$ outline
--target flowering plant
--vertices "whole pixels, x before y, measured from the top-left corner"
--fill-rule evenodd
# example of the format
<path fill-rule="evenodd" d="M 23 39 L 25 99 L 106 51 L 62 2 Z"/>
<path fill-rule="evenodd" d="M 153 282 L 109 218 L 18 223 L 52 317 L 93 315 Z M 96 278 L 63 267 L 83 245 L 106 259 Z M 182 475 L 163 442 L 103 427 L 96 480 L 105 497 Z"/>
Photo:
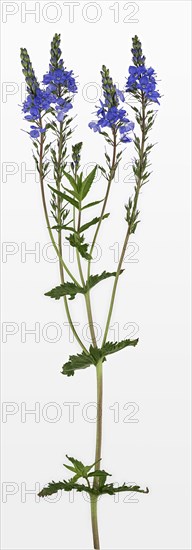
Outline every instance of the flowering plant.
<path fill-rule="evenodd" d="M 38 170 L 44 215 L 50 238 L 59 260 L 60 284 L 44 294 L 56 300 L 63 299 L 68 322 L 82 352 L 71 356 L 62 368 L 62 374 L 69 377 L 74 376 L 75 372 L 85 369 L 92 365 L 95 367 L 97 384 L 97 418 L 95 459 L 91 465 L 86 465 L 80 460 L 67 455 L 68 463 L 63 465 L 73 474 L 69 479 L 50 483 L 39 492 L 40 497 L 51 495 L 59 490 L 85 492 L 90 496 L 93 539 L 94 549 L 100 549 L 97 509 L 98 497 L 105 494 L 112 495 L 118 492 L 131 491 L 148 494 L 148 488 L 123 484 L 116 487 L 114 483 L 107 480 L 110 475 L 101 465 L 102 419 L 102 376 L 103 364 L 110 355 L 130 346 L 136 347 L 138 339 L 128 339 L 118 342 L 111 342 L 107 340 L 119 278 L 123 271 L 123 262 L 130 235 L 135 233 L 139 220 L 138 202 L 141 189 L 149 179 L 148 157 L 153 145 L 148 142 L 148 135 L 154 123 L 156 112 L 153 105 L 159 104 L 159 95 L 154 68 L 146 68 L 141 43 L 136 35 L 133 39 L 132 61 L 124 90 L 118 90 L 108 70 L 104 64 L 101 71 L 103 96 L 96 111 L 94 120 L 89 123 L 89 128 L 103 136 L 107 145 L 112 149 L 112 153 L 105 151 L 106 166 L 95 166 L 86 177 L 81 169 L 81 161 L 82 141 L 72 145 L 70 170 L 67 169 L 68 141 L 73 133 L 71 114 L 75 95 L 79 89 L 72 70 L 67 70 L 61 57 L 60 35 L 55 34 L 51 46 L 51 55 L 49 68 L 40 85 L 34 72 L 27 50 L 21 48 L 21 62 L 26 81 L 28 95 L 22 106 L 24 117 L 30 124 L 29 134 L 34 146 L 33 156 Z M 135 155 L 132 164 L 135 182 L 133 193 L 125 206 L 125 237 L 117 269 L 113 272 L 104 271 L 99 274 L 91 274 L 93 252 L 103 220 L 109 217 L 106 208 L 112 183 L 123 153 L 121 145 L 134 141 Z M 109 278 L 114 280 L 101 348 L 99 348 L 94 326 L 91 297 L 91 291 L 97 284 Z M 72 319 L 69 301 L 77 299 L 80 293 L 85 302 L 90 333 L 92 343 L 88 350 L 77 332 Z M 75 250 L 79 275 L 78 280 L 68 265 L 63 255 L 62 239 L 63 234 Z M 90 202 L 87 198 L 99 170 L 106 182 L 106 187 L 104 199 L 97 198 Z M 134 112 L 136 124 L 128 117 L 125 95 L 126 91 L 135 101 L 130 107 Z M 53 163 L 55 185 L 46 187 L 46 178 Z M 99 205 L 100 214 L 83 221 L 84 215 Z M 86 242 L 85 233 L 89 228 L 94 229 L 91 246 Z M 49 192 L 50 210 L 47 205 L 47 196 Z"/>

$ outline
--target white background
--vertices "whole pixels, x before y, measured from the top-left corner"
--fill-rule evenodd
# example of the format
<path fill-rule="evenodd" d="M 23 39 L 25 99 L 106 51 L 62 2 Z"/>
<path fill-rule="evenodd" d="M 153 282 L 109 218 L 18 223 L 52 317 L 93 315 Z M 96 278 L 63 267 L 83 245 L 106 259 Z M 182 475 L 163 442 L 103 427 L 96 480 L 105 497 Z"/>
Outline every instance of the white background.
<path fill-rule="evenodd" d="M 35 501 L 35 492 L 49 481 L 62 479 L 65 475 L 63 465 L 66 453 L 90 463 L 94 460 L 95 423 L 91 421 L 95 413 L 94 406 L 86 411 L 85 404 L 96 401 L 94 367 L 69 378 L 60 375 L 61 367 L 71 353 L 79 351 L 79 347 L 69 341 L 68 328 L 63 326 L 64 318 L 63 304 L 45 297 L 44 293 L 59 283 L 57 263 L 47 261 L 44 247 L 49 241 L 43 217 L 39 186 L 31 172 L 22 183 L 21 162 L 28 171 L 34 168 L 29 137 L 20 129 L 28 129 L 20 114 L 22 76 L 19 57 L 19 47 L 27 47 L 39 79 L 48 69 L 50 43 L 54 32 L 61 32 L 63 53 L 67 68 L 73 69 L 80 83 L 74 109 L 77 126 L 72 142 L 84 139 L 83 163 L 104 162 L 104 141 L 88 129 L 95 103 L 93 86 L 86 91 L 87 82 L 100 83 L 100 69 L 103 62 L 109 67 L 115 81 L 123 88 L 131 58 L 131 37 L 137 33 L 142 42 L 148 65 L 156 68 L 162 99 L 153 133 L 153 142 L 158 142 L 151 156 L 153 171 L 149 184 L 144 188 L 140 202 L 141 222 L 133 239 L 136 262 L 126 261 L 126 270 L 120 282 L 109 335 L 111 339 L 126 338 L 130 330 L 124 326 L 131 321 L 139 326 L 139 345 L 114 355 L 104 364 L 104 418 L 103 467 L 113 474 L 114 482 L 134 482 L 150 489 L 149 495 L 133 496 L 131 500 L 121 495 L 118 502 L 106 495 L 99 504 L 99 520 L 102 549 L 163 550 L 182 550 L 190 548 L 189 519 L 189 462 L 190 433 L 189 418 L 190 378 L 189 357 L 189 155 L 190 42 L 189 38 L 190 1 L 140 1 L 126 9 L 126 2 L 116 2 L 116 23 L 111 1 L 97 2 L 97 10 L 82 1 L 76 8 L 74 22 L 69 22 L 69 9 L 64 2 L 55 2 L 51 9 L 46 2 L 35 3 L 40 10 L 40 21 L 31 13 L 25 18 L 25 8 L 34 9 L 34 2 L 3 3 L 4 20 L 11 4 L 17 13 L 10 15 L 2 26 L 3 39 L 2 78 L 4 83 L 2 163 L 14 163 L 15 174 L 3 178 L 2 188 L 3 208 L 3 243 L 15 243 L 14 255 L 3 256 L 3 301 L 2 316 L 4 331 L 9 323 L 15 323 L 15 334 L 8 336 L 2 347 L 3 369 L 2 374 L 3 402 L 15 403 L 15 414 L 9 415 L 3 426 L 3 441 L 4 455 L 2 477 L 5 501 L 2 505 L 3 532 L 2 550 L 55 550 L 90 549 L 92 545 L 89 505 L 80 493 L 70 504 L 69 495 L 64 493 L 57 502 Z M 92 271 L 115 270 L 113 243 L 121 243 L 125 232 L 124 205 L 132 188 L 126 165 L 133 155 L 133 146 L 128 144 L 125 151 L 119 181 L 114 183 L 109 204 L 110 220 L 105 221 L 98 242 L 102 254 Z M 92 292 L 95 321 L 102 327 L 106 318 L 111 285 L 110 280 L 102 283 Z M 81 335 L 85 333 L 86 320 L 83 299 L 79 298 L 71 307 Z M 49 343 L 45 334 L 45 324 L 55 322 L 63 333 L 60 341 Z M 41 334 L 39 344 L 33 334 L 27 334 L 25 343 L 21 341 L 21 322 L 29 329 L 40 326 Z M 21 419 L 21 402 L 29 409 L 40 406 L 40 423 L 33 414 Z M 21 261 L 21 242 L 29 249 L 40 248 L 40 258 L 28 253 L 25 261 Z M 57 409 L 43 408 L 50 402 L 57 403 L 61 418 L 56 422 L 48 421 L 48 415 L 54 417 Z M 77 403 L 74 422 L 69 422 L 66 402 Z M 102 197 L 105 184 L 101 179 L 95 186 L 92 197 Z M 134 403 L 135 416 L 127 418 L 126 403 Z M 119 417 L 114 418 L 113 403 L 119 404 Z M 97 13 L 102 14 L 99 21 L 91 22 Z M 25 497 L 25 488 L 35 491 Z M 55 338 L 53 326 L 48 337 Z M 5 94 L 9 82 L 12 93 Z M 6 491 L 13 491 L 6 499 Z"/>

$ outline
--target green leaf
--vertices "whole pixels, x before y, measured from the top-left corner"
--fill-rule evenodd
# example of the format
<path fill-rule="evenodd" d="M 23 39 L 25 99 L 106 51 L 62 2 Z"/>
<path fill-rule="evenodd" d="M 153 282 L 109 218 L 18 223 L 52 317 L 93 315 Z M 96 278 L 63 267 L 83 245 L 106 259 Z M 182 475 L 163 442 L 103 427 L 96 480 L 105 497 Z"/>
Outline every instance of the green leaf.
<path fill-rule="evenodd" d="M 145 494 L 149 493 L 149 489 L 147 487 L 146 490 L 141 489 L 140 486 L 135 485 L 135 486 L 132 485 L 128 486 L 124 483 L 123 485 L 118 487 L 114 487 L 113 483 L 109 484 L 107 484 L 102 487 L 100 491 L 101 494 L 105 494 L 114 495 L 115 493 L 122 492 L 132 492 L 145 493 Z"/>
<path fill-rule="evenodd" d="M 100 460 L 97 461 L 90 465 L 85 466 L 82 462 L 72 457 L 69 457 L 67 454 L 66 456 L 68 459 L 73 465 L 73 467 L 64 464 L 64 466 L 78 475 L 78 477 L 88 478 L 88 472 L 94 467 L 96 463 L 100 462 Z M 72 479 L 76 481 L 78 479 L 73 479 L 77 476 L 74 476 Z"/>
<path fill-rule="evenodd" d="M 66 193 L 59 191 L 48 184 L 48 186 L 53 192 L 59 196 L 64 200 L 65 198 L 66 202 L 68 202 L 74 206 L 79 210 L 79 203 L 74 199 L 66 194 Z"/>
<path fill-rule="evenodd" d="M 75 298 L 76 294 L 81 293 L 79 294 L 84 294 L 84 288 L 80 286 L 78 286 L 74 283 L 70 282 L 66 282 L 66 283 L 60 285 L 54 288 L 45 294 L 45 296 L 48 296 L 57 300 L 64 296 L 65 296 L 69 295 L 71 300 Z"/>
<path fill-rule="evenodd" d="M 44 488 L 39 492 L 38 496 L 43 498 L 46 496 L 50 496 L 56 493 L 61 490 L 70 491 L 74 489 L 78 492 L 86 492 L 90 495 L 102 495 L 104 494 L 113 495 L 119 492 L 135 492 L 139 493 L 148 494 L 149 492 L 148 486 L 145 490 L 136 485 L 132 485 L 128 486 L 125 484 L 119 487 L 114 487 L 113 483 L 101 485 L 97 488 L 91 488 L 83 484 L 78 484 L 72 479 L 68 481 L 65 480 L 57 482 L 52 481 L 48 486 Z"/>
<path fill-rule="evenodd" d="M 85 179 L 82 183 L 82 185 L 81 198 L 84 199 L 87 195 L 90 189 L 95 177 L 97 169 L 97 164 L 92 171 L 90 173 Z"/>
<path fill-rule="evenodd" d="M 126 339 L 122 341 L 118 342 L 106 342 L 106 343 L 101 349 L 103 357 L 117 352 L 123 349 L 128 346 L 136 346 L 139 340 L 138 338 L 134 340 Z"/>
<path fill-rule="evenodd" d="M 116 272 L 109 273 L 105 271 L 100 275 L 91 275 L 88 279 L 84 287 L 81 286 L 71 282 L 65 282 L 65 283 L 58 286 L 45 293 L 45 296 L 48 296 L 57 300 L 64 296 L 70 295 L 70 299 L 74 299 L 77 293 L 78 294 L 85 294 L 92 288 L 101 281 L 112 276 L 116 276 Z M 123 271 L 122 269 L 120 273 L 124 272 Z M 61 226 L 55 226 L 56 228 Z M 87 245 L 82 245 L 85 246 L 89 246 Z"/>
<path fill-rule="evenodd" d="M 86 243 L 84 243 L 84 235 L 81 236 L 77 233 L 75 232 L 68 237 L 65 238 L 70 241 L 71 246 L 76 247 L 82 257 L 88 260 L 91 259 L 91 256 L 87 251 L 89 245 Z"/>
<path fill-rule="evenodd" d="M 112 475 L 108 473 L 104 470 L 94 470 L 94 471 L 89 473 L 87 477 L 99 477 L 104 475 L 109 476 L 110 476 Z"/>
<path fill-rule="evenodd" d="M 105 484 L 107 477 L 112 475 L 108 473 L 104 470 L 96 470 L 94 471 L 89 473 L 87 477 L 97 477 L 99 482 L 99 489 L 101 489 Z"/>
<path fill-rule="evenodd" d="M 85 468 L 84 464 L 80 461 L 74 458 L 67 455 L 66 456 L 71 463 L 72 463 L 74 467 L 74 471 L 77 473 L 81 473 L 80 474 L 84 472 L 84 468 Z"/>
<path fill-rule="evenodd" d="M 95 361 L 91 354 L 87 354 L 83 351 L 81 354 L 73 355 L 69 356 L 69 361 L 63 365 L 62 370 L 62 374 L 69 376 L 73 376 L 75 370 L 84 369 L 95 363 Z"/>
<path fill-rule="evenodd" d="M 68 189 L 67 187 L 62 187 L 65 189 L 65 193 L 67 190 L 67 193 L 71 193 L 69 194 L 71 195 L 79 201 L 79 195 L 77 191 L 75 190 Z"/>
<path fill-rule="evenodd" d="M 39 492 L 38 496 L 40 497 L 51 496 L 51 495 L 56 493 L 61 490 L 68 491 L 66 492 L 76 489 L 77 492 L 81 492 L 84 491 L 90 494 L 93 493 L 92 489 L 83 484 L 78 484 L 71 480 L 68 481 L 64 480 L 62 481 L 56 482 L 52 481 L 52 482 L 48 484 L 48 486 L 44 488 Z"/>
<path fill-rule="evenodd" d="M 100 203 L 103 202 L 104 199 L 103 199 L 89 203 L 82 207 L 81 206 L 81 210 L 83 210 L 87 208 L 91 207 Z"/>
<path fill-rule="evenodd" d="M 94 219 L 89 222 L 86 223 L 80 227 L 79 232 L 80 232 L 84 231 L 83 232 L 91 226 L 99 222 L 100 220 L 100 218 L 99 217 L 95 217 Z M 110 214 L 109 213 L 105 214 L 102 218 L 103 219 L 108 218 L 108 217 Z"/>
<path fill-rule="evenodd" d="M 91 345 L 87 354 L 83 351 L 81 354 L 73 355 L 69 357 L 69 361 L 63 365 L 62 370 L 62 374 L 69 376 L 73 375 L 76 370 L 84 369 L 92 365 L 96 366 L 99 360 L 101 359 L 106 362 L 106 356 L 110 355 L 123 349 L 129 346 L 136 346 L 138 342 L 138 339 L 133 340 L 127 339 L 118 343 L 108 342 L 101 348 L 96 348 Z"/>
<path fill-rule="evenodd" d="M 101 281 L 113 276 L 113 277 L 116 276 L 116 272 L 108 272 L 104 271 L 100 274 L 102 275 L 95 274 L 97 275 L 91 275 L 88 279 L 86 283 L 86 292 L 88 291 Z M 124 270 L 121 270 L 120 273 L 121 274 Z"/>
<path fill-rule="evenodd" d="M 64 171 L 63 172 L 64 176 L 66 177 L 71 184 L 74 189 L 75 191 L 76 189 L 76 184 L 75 180 L 72 176 L 72 175 Z"/>

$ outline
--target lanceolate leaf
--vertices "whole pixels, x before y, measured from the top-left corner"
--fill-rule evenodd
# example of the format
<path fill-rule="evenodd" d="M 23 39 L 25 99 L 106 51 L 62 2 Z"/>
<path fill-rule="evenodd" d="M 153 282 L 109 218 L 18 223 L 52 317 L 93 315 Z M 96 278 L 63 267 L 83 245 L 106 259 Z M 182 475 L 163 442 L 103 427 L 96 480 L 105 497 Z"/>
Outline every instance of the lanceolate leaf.
<path fill-rule="evenodd" d="M 80 227 L 79 232 L 83 232 L 91 226 L 99 222 L 100 220 L 100 218 L 96 217 L 94 219 L 89 222 L 86 223 Z M 110 214 L 108 213 L 106 214 L 101 218 L 103 219 L 107 218 Z"/>
<path fill-rule="evenodd" d="M 51 186 L 49 184 L 49 188 L 56 194 L 62 198 L 62 199 L 71 204 L 77 208 L 79 211 L 79 203 L 72 197 L 68 195 L 64 192 L 59 191 Z"/>
<path fill-rule="evenodd" d="M 94 180 L 96 173 L 97 170 L 97 166 L 95 166 L 93 170 L 90 173 L 85 179 L 82 183 L 82 199 L 84 199 L 87 195 Z"/>
<path fill-rule="evenodd" d="M 81 210 L 83 210 L 87 208 L 91 207 L 100 203 L 103 202 L 104 199 L 103 199 L 89 203 L 82 207 L 81 206 Z"/>
<path fill-rule="evenodd" d="M 71 184 L 74 190 L 76 190 L 76 183 L 74 178 L 68 173 L 64 171 L 63 172 L 64 176 L 66 177 Z"/>

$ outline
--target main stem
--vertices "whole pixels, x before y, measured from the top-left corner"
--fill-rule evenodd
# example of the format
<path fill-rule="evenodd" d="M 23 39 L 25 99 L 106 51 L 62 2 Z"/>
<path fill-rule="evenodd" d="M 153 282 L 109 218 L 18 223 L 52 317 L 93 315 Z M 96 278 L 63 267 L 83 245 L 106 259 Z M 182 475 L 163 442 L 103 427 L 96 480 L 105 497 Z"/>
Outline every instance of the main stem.
<path fill-rule="evenodd" d="M 98 462 L 101 458 L 102 436 L 102 423 L 103 401 L 103 382 L 102 363 L 101 359 L 96 366 L 97 392 L 97 417 L 96 432 L 95 467 L 95 471 L 98 467 Z M 99 221 L 95 232 L 90 252 L 92 254 L 96 241 L 100 228 L 103 217 L 105 211 L 114 174 L 116 159 L 117 140 L 116 136 L 116 132 L 114 129 L 113 134 L 114 141 L 113 142 L 113 155 L 111 168 L 111 172 L 109 177 L 107 189 Z M 100 550 L 100 545 L 98 525 L 98 517 L 97 510 L 98 496 L 91 496 L 91 513 L 92 529 L 94 550 Z M 87 296 L 87 307 L 90 312 L 90 315 L 92 315 L 91 311 L 90 302 L 90 295 L 88 291 Z M 98 478 L 94 476 L 93 487 L 97 488 L 98 483 Z M 87 277 L 91 276 L 90 275 L 91 267 L 91 259 L 88 263 L 88 270 Z M 90 329 L 91 331 L 91 324 Z"/>
<path fill-rule="evenodd" d="M 95 470 L 98 469 L 98 463 L 101 458 L 102 434 L 102 417 L 103 387 L 102 364 L 102 358 L 98 363 L 96 367 L 97 385 L 97 413 L 96 436 L 96 441 L 95 460 L 96 464 L 95 465 Z M 91 501 L 91 514 L 92 526 L 93 540 L 94 550 L 100 550 L 100 546 L 98 526 L 97 511 L 97 507 L 98 497 L 93 495 L 90 497 Z M 94 476 L 93 488 L 97 488 L 98 484 L 98 478 Z"/>

